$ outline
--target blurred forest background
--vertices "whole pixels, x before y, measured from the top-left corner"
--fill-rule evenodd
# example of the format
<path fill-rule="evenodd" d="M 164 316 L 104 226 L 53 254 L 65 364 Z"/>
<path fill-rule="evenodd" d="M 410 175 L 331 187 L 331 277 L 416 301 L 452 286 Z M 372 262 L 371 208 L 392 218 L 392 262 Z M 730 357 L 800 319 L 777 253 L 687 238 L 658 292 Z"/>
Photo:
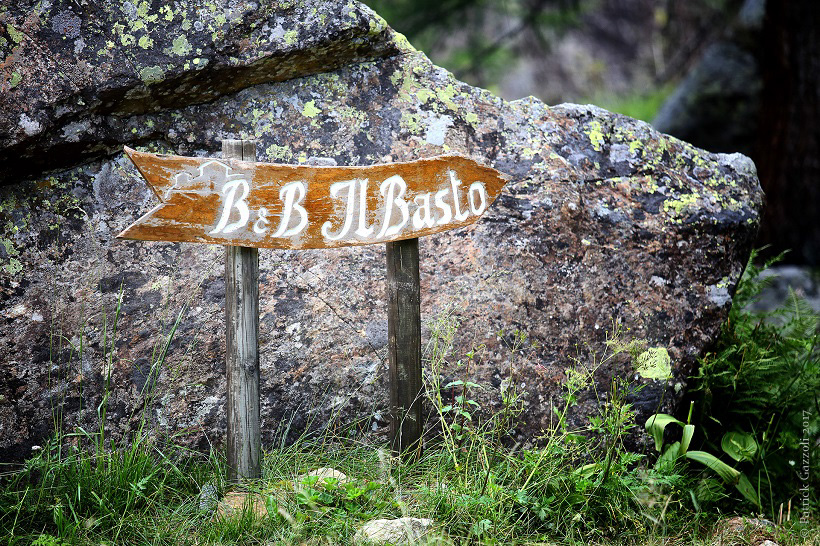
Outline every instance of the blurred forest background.
<path fill-rule="evenodd" d="M 768 202 L 757 246 L 770 245 L 763 258 L 790 249 L 785 261 L 817 268 L 820 264 L 820 0 L 364 0 L 437 64 L 453 72 L 459 79 L 490 90 L 509 100 L 533 95 L 552 105 L 563 102 L 590 103 L 652 123 L 657 128 L 713 152 L 741 152 L 753 158 Z"/>

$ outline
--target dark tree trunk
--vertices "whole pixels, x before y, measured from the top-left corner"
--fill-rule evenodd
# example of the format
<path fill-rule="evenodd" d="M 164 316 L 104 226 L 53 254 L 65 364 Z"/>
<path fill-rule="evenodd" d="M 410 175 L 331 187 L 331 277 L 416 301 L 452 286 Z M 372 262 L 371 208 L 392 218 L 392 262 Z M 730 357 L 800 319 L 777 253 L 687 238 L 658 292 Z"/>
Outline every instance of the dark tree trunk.
<path fill-rule="evenodd" d="M 768 0 L 762 36 L 760 67 L 763 80 L 762 109 L 756 149 L 754 155 L 761 183 L 768 197 L 759 242 L 772 246 L 770 253 L 791 248 L 786 261 L 820 266 L 820 2 L 816 0 Z"/>

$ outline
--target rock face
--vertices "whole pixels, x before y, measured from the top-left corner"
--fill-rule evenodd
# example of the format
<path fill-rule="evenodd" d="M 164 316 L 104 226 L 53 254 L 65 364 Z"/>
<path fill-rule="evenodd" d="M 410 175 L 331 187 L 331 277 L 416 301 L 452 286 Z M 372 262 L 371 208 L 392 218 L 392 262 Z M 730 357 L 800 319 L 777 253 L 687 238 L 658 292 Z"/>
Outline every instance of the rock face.
<path fill-rule="evenodd" d="M 751 154 L 753 136 L 756 132 L 762 84 L 753 55 L 730 42 L 720 42 L 709 47 L 698 65 L 688 75 L 661 109 L 652 124 L 660 130 L 700 143 L 713 149 L 741 150 Z"/>
<path fill-rule="evenodd" d="M 56 167 L 71 166 L 106 152 L 119 152 L 124 134 L 136 129 L 130 140 L 137 142 L 167 137 L 164 131 L 140 116 L 213 100 L 263 82 L 282 81 L 400 53 L 385 22 L 352 4 L 346 6 L 339 2 L 185 2 L 174 5 L 148 1 L 87 3 L 70 1 L 42 2 L 22 0 L 13 7 L 0 7 L 0 54 L 5 59 L 1 105 L 5 114 L 0 121 L 0 160 L 4 165 L 0 183 Z"/>
<path fill-rule="evenodd" d="M 357 3 L 286 0 L 265 4 L 233 0 L 212 3 L 106 2 L 21 2 L 0 9 L 2 64 L 0 155 L 4 187 L 0 188 L 2 299 L 0 402 L 0 461 L 23 457 L 59 424 L 94 429 L 103 392 L 107 387 L 107 429 L 116 436 L 134 428 L 143 414 L 176 439 L 202 448 L 224 441 L 224 312 L 223 249 L 217 246 L 119 241 L 113 236 L 156 204 L 151 192 L 121 152 L 122 144 L 152 151 L 218 157 L 222 138 L 256 138 L 261 161 L 294 163 L 331 156 L 340 166 L 409 160 L 454 150 L 494 167 L 512 177 L 501 196 L 477 225 L 421 239 L 422 314 L 431 321 L 447 309 L 461 321 L 447 374 L 466 373 L 456 363 L 470 347 L 483 345 L 468 371 L 473 380 L 486 386 L 481 403 L 494 404 L 502 380 L 517 385 L 527 408 L 519 433 L 532 436 L 548 425 L 573 356 L 588 366 L 614 327 L 669 349 L 675 373 L 663 402 L 673 408 L 697 359 L 718 332 L 757 229 L 763 199 L 752 162 L 741 155 L 711 154 L 656 132 L 647 124 L 589 106 L 547 106 L 532 97 L 510 103 L 459 82 L 414 49 L 365 6 Z M 263 440 L 270 442 L 277 430 L 295 433 L 308 427 L 359 425 L 383 432 L 386 403 L 386 312 L 383 247 L 369 246 L 332 251 L 260 251 L 262 418 Z M 639 411 L 654 412 L 666 386 L 653 383 L 634 400 Z M 632 376 L 625 362 L 612 359 L 594 373 L 603 393 L 613 374 Z M 578 422 L 596 411 L 599 401 L 589 388 L 572 414 Z M 515 329 L 530 336 L 524 352 L 514 357 L 508 347 Z M 165 337 L 180 318 L 166 353 Z"/>

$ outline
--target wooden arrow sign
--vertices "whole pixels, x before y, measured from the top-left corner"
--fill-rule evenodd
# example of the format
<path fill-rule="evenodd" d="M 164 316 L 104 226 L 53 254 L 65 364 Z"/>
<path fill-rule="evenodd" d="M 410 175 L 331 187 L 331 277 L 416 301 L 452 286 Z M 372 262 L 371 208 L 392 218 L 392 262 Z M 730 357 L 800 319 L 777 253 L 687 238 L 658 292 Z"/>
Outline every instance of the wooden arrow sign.
<path fill-rule="evenodd" d="M 460 155 L 446 155 L 409 162 L 357 167 L 333 167 L 256 163 L 227 159 L 197 158 L 139 152 L 125 147 L 125 151 L 162 202 L 117 236 L 132 239 L 207 243 L 251 247 L 296 249 L 323 248 L 381 243 L 419 237 L 468 225 L 476 221 L 499 195 L 507 180 L 499 172 Z"/>

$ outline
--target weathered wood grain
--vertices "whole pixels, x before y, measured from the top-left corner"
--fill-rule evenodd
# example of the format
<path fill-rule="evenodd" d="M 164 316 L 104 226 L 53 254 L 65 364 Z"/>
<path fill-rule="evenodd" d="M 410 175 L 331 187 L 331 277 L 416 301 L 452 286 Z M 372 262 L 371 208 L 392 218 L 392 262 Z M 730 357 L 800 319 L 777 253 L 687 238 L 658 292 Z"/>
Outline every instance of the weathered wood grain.
<path fill-rule="evenodd" d="M 226 311 L 227 437 L 227 453 L 228 481 L 233 482 L 261 477 L 260 391 L 259 386 L 260 378 L 258 344 L 259 316 L 259 290 L 258 286 L 259 270 L 258 249 L 238 246 L 227 246 L 225 261 Z M 222 144 L 224 157 L 251 161 L 255 159 L 255 141 L 225 140 Z"/>
<path fill-rule="evenodd" d="M 446 155 L 409 162 L 357 167 L 334 167 L 253 163 L 226 157 L 222 159 L 196 158 L 138 152 L 126 147 L 125 151 L 162 202 L 122 232 L 119 237 L 133 239 L 207 243 L 265 248 L 324 248 L 381 243 L 423 236 L 464 226 L 476 221 L 500 194 L 506 180 L 499 172 L 460 155 Z"/>
<path fill-rule="evenodd" d="M 389 378 L 390 382 L 390 415 L 392 448 L 394 452 L 408 458 L 418 457 L 421 449 L 421 439 L 423 431 L 421 400 L 422 383 L 421 360 L 421 332 L 419 258 L 418 238 L 386 243 L 387 271 Z"/>

